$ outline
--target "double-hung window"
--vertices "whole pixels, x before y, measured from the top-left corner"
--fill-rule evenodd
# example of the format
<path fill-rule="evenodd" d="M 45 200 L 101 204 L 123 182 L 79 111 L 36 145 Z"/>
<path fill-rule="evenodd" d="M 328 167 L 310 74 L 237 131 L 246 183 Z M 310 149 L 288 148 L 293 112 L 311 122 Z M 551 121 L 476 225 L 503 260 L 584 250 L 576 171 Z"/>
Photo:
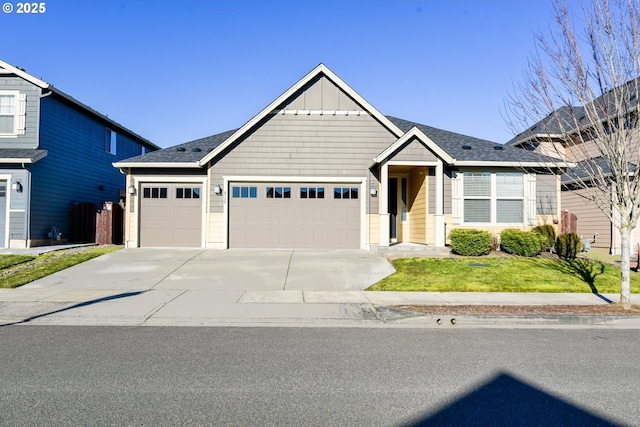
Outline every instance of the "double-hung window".
<path fill-rule="evenodd" d="M 524 224 L 524 174 L 520 172 L 464 172 L 463 179 L 463 221 L 469 223 Z"/>
<path fill-rule="evenodd" d="M 26 95 L 22 94 L 17 91 L 0 91 L 0 136 L 8 137 L 25 134 L 25 121 L 26 99 Z"/>

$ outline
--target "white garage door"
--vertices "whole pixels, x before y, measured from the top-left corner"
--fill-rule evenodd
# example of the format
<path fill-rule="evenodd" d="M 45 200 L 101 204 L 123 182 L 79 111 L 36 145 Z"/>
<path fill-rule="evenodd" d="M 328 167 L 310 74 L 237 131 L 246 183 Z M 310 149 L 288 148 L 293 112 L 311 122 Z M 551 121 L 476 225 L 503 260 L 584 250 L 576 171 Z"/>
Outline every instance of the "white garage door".
<path fill-rule="evenodd" d="M 361 204 L 360 183 L 249 183 L 231 182 L 229 189 L 229 248 L 360 248 L 360 208 Z"/>
<path fill-rule="evenodd" d="M 176 183 L 149 183 L 142 185 L 140 201 L 140 247 L 200 247 L 202 239 L 202 184 Z"/>

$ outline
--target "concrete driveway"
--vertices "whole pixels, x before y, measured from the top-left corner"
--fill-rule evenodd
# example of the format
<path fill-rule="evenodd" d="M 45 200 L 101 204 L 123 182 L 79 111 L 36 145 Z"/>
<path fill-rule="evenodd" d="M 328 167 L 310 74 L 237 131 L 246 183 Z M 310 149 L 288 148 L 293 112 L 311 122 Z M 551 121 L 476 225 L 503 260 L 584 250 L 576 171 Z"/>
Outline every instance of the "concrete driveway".
<path fill-rule="evenodd" d="M 242 290 L 279 291 L 302 290 L 335 291 L 363 290 L 395 271 L 386 259 L 371 252 L 359 250 L 229 250 L 225 251 L 193 249 L 124 249 L 100 257 L 60 272 L 22 287 L 24 289 L 44 288 L 51 289 L 103 289 L 139 291 L 167 289 L 182 290 Z"/>

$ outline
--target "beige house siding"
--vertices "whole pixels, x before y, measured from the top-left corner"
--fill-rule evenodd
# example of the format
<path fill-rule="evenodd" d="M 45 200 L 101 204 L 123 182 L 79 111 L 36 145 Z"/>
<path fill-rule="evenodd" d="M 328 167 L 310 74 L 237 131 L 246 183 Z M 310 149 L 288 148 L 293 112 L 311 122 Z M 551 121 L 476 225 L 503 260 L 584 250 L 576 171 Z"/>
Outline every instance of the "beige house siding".
<path fill-rule="evenodd" d="M 536 211 L 538 215 L 559 215 L 559 208 L 560 204 L 558 186 L 559 176 L 552 174 L 537 173 L 536 176 Z"/>
<path fill-rule="evenodd" d="M 223 248 L 224 236 L 225 230 L 224 221 L 224 217 L 223 213 L 207 213 L 207 233 L 206 246 L 209 247 L 218 249 Z"/>
<path fill-rule="evenodd" d="M 595 248 L 610 250 L 611 245 L 611 225 L 609 220 L 601 210 L 593 203 L 588 202 L 583 198 L 579 196 L 588 190 L 581 189 L 572 191 L 563 191 L 561 195 L 562 199 L 562 209 L 574 214 L 577 216 L 577 234 L 584 238 L 593 238 L 594 233 L 599 233 L 597 240 L 590 247 Z"/>
<path fill-rule="evenodd" d="M 427 201 L 427 190 L 428 182 L 426 178 L 427 168 L 423 167 L 417 167 L 412 169 L 408 177 L 408 194 L 409 232 L 409 242 L 416 243 L 426 244 L 426 223 Z"/>
<path fill-rule="evenodd" d="M 414 138 L 413 140 L 408 143 L 398 152 L 390 156 L 389 160 L 398 161 L 404 161 L 408 162 L 415 161 L 433 161 L 437 160 L 436 155 L 430 150 L 421 142 Z"/>
<path fill-rule="evenodd" d="M 223 183 L 223 176 L 284 176 L 369 177 L 368 167 L 373 157 L 380 153 L 395 140 L 394 136 L 370 115 L 272 115 L 257 129 L 239 143 L 221 159 L 212 165 L 210 189 L 217 183 Z M 222 212 L 223 207 L 221 197 L 211 197 L 211 212 Z"/>
<path fill-rule="evenodd" d="M 366 216 L 367 224 L 368 240 L 369 244 L 375 245 L 379 244 L 380 232 L 380 216 L 377 214 L 371 214 Z"/>

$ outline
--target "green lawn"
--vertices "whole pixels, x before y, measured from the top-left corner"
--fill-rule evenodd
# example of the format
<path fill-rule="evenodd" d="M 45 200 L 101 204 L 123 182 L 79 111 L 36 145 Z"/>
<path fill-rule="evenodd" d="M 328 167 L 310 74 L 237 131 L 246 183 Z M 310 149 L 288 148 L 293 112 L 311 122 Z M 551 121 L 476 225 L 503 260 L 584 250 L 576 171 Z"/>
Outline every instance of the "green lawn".
<path fill-rule="evenodd" d="M 527 258 L 523 257 L 461 257 L 444 259 L 432 258 L 399 259 L 391 261 L 397 272 L 369 288 L 374 291 L 422 291 L 445 292 L 575 292 L 620 293 L 620 269 L 613 265 L 583 259 L 565 260 L 548 257 Z M 640 274 L 631 271 L 631 293 L 640 293 Z"/>
<path fill-rule="evenodd" d="M 36 280 L 85 261 L 122 248 L 121 246 L 105 246 L 97 247 L 93 246 L 91 247 L 79 248 L 50 252 L 39 256 L 25 255 L 0 255 L 0 288 L 14 288 Z"/>

